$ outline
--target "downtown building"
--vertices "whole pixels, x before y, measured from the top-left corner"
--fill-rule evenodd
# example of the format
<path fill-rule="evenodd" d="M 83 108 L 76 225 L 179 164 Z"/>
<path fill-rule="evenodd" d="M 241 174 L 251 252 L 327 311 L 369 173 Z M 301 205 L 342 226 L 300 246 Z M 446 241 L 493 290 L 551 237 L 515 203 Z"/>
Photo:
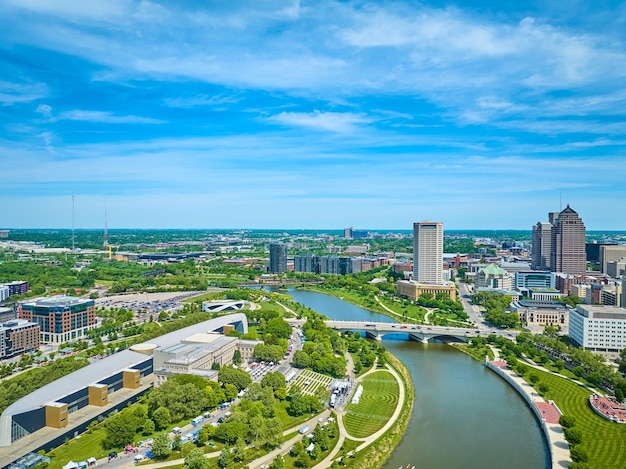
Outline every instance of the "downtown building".
<path fill-rule="evenodd" d="M 40 343 L 40 329 L 38 324 L 21 319 L 16 319 L 6 322 L 0 323 L 0 359 L 8 358 L 28 352 L 38 350 Z"/>
<path fill-rule="evenodd" d="M 318 256 L 311 254 L 300 254 L 294 256 L 294 272 L 315 273 L 319 273 L 320 268 L 319 266 L 320 262 Z"/>
<path fill-rule="evenodd" d="M 62 295 L 51 297 L 32 299 L 18 305 L 18 317 L 29 321 L 38 324 L 40 329 L 40 340 L 43 342 L 56 344 L 84 339 L 90 330 L 96 328 L 95 300 Z"/>
<path fill-rule="evenodd" d="M 578 214 L 568 204 L 565 209 L 559 213 L 558 217 L 552 227 L 551 232 L 550 270 L 553 272 L 559 272 L 584 277 L 586 270 L 586 231 L 585 226 Z"/>
<path fill-rule="evenodd" d="M 425 221 L 414 223 L 413 228 L 413 280 L 409 281 L 399 280 L 396 285 L 398 295 L 407 297 L 416 301 L 423 293 L 429 293 L 436 297 L 439 293 L 443 293 L 456 300 L 456 289 L 453 283 L 444 282 L 443 273 L 443 223 L 437 222 Z"/>
<path fill-rule="evenodd" d="M 576 344 L 592 352 L 599 353 L 608 358 L 616 358 L 621 350 L 626 348 L 626 309 L 614 306 L 579 305 L 570 313 L 569 324 L 569 336 Z"/>
<path fill-rule="evenodd" d="M 282 273 L 287 271 L 287 246 L 281 243 L 272 243 L 269 247 L 269 273 Z"/>
<path fill-rule="evenodd" d="M 549 222 L 539 222 L 533 226 L 531 260 L 531 268 L 535 270 L 552 272 L 555 282 L 554 286 L 566 295 L 570 293 L 572 285 L 579 279 L 585 277 L 587 253 L 586 242 L 586 230 L 583 222 L 576 212 L 568 205 L 563 211 L 549 213 Z"/>

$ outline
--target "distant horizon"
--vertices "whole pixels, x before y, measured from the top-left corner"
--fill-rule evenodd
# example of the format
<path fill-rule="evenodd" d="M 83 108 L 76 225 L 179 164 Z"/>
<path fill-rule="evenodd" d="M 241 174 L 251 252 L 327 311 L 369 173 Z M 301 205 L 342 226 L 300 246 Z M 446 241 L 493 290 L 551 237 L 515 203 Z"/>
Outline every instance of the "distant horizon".
<path fill-rule="evenodd" d="M 107 232 L 124 231 L 245 231 L 286 232 L 293 231 L 330 232 L 334 231 L 341 232 L 346 228 L 112 228 L 108 227 Z M 456 228 L 446 229 L 444 226 L 444 233 L 489 232 L 509 231 L 518 232 L 532 233 L 532 229 L 499 228 L 495 229 L 490 229 L 486 228 L 482 229 L 460 229 Z M 357 231 L 362 231 L 372 233 L 383 233 L 387 232 L 398 233 L 412 233 L 413 229 L 375 228 L 353 228 Z M 71 232 L 73 228 L 57 228 L 53 227 L 35 228 L 17 228 L 0 228 L 0 230 L 17 231 L 64 231 Z M 595 233 L 626 233 L 626 230 L 592 230 L 586 229 L 586 234 Z M 104 232 L 104 228 L 74 228 L 74 231 L 85 231 Z M 366 238 L 350 238 L 358 240 Z"/>

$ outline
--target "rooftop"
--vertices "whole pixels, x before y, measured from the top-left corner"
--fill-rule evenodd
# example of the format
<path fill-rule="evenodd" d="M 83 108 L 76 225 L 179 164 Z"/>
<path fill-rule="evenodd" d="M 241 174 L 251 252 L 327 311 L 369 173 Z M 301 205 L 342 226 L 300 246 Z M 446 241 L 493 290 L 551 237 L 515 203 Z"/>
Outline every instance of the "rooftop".
<path fill-rule="evenodd" d="M 55 381 L 31 393 L 7 407 L 1 417 L 18 414 L 38 408 L 51 401 L 60 399 L 89 385 L 120 372 L 125 369 L 131 368 L 149 359 L 145 354 L 128 350 L 124 350 L 78 370 Z M 169 347 L 177 344 L 195 332 L 202 331 L 206 332 L 214 330 L 233 322 L 244 321 L 247 329 L 247 320 L 244 313 L 235 313 L 210 320 L 178 330 L 151 340 L 152 343 L 160 347 Z"/>
<path fill-rule="evenodd" d="M 58 295 L 60 296 L 56 296 L 37 298 L 29 300 L 22 303 L 24 305 L 36 306 L 41 307 L 59 307 L 68 306 L 86 303 L 90 303 L 95 304 L 94 300 L 90 299 L 86 299 L 79 297 L 75 297 L 63 295 Z"/>

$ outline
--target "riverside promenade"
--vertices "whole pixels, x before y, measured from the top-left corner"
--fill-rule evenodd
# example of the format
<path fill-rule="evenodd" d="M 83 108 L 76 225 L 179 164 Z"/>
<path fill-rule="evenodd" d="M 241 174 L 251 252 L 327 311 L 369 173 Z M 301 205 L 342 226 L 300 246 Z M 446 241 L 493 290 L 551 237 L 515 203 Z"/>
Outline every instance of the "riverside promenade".
<path fill-rule="evenodd" d="M 525 400 L 535 415 L 541 427 L 547 441 L 549 447 L 551 467 L 555 469 L 567 468 L 572 462 L 570 455 L 569 446 L 564 436 L 563 429 L 559 423 L 559 419 L 561 415 L 560 409 L 551 401 L 546 401 L 535 391 L 533 387 L 526 382 L 509 367 L 506 362 L 497 359 L 493 361 L 485 361 L 485 365 L 509 383 Z"/>

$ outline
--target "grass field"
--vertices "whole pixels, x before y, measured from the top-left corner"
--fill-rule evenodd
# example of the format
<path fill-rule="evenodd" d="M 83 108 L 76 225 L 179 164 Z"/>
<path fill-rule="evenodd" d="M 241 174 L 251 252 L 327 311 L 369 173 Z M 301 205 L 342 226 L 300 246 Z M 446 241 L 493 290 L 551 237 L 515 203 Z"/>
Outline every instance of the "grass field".
<path fill-rule="evenodd" d="M 352 437 L 361 438 L 366 437 L 376 432 L 388 422 L 394 411 L 398 402 L 399 396 L 399 389 L 397 381 L 389 372 L 381 370 L 373 373 L 365 377 L 361 383 L 363 386 L 363 393 L 358 404 L 350 404 L 347 406 L 346 413 L 343 420 L 346 430 Z"/>
<path fill-rule="evenodd" d="M 393 311 L 400 315 L 400 317 L 394 317 L 398 320 L 403 322 L 420 323 L 424 323 L 424 316 L 427 311 L 427 309 L 421 307 L 413 304 L 405 304 L 404 300 L 396 297 L 387 297 L 379 296 L 379 301 Z"/>
<path fill-rule="evenodd" d="M 327 391 L 333 379 L 328 376 L 308 370 L 304 370 L 290 383 L 289 387 L 296 385 L 301 388 L 302 394 L 317 395 L 321 386 L 325 392 Z"/>
<path fill-rule="evenodd" d="M 588 402 L 590 391 L 566 379 L 544 372 L 532 369 L 528 372 L 540 375 L 540 383 L 544 383 L 548 386 L 552 398 L 564 414 L 573 416 L 576 420 L 575 426 L 583 433 L 583 440 L 582 444 L 589 454 L 588 467 L 593 468 L 612 469 L 624 468 L 626 459 L 626 425 L 621 425 L 605 420 L 594 413 L 590 408 Z"/>

